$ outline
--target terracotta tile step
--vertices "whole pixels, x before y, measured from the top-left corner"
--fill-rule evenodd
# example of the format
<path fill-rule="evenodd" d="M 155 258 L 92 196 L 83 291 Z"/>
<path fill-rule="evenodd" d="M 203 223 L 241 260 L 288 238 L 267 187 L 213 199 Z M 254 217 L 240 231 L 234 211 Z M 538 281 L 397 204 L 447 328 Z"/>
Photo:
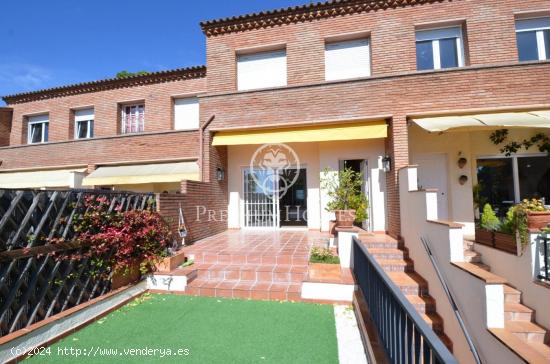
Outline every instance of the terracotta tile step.
<path fill-rule="evenodd" d="M 204 263 L 200 264 L 194 264 L 183 269 L 188 271 L 193 270 L 197 272 L 197 277 L 201 279 L 220 279 L 231 280 L 277 282 L 301 282 L 305 279 L 308 269 L 307 265 L 268 265 L 246 264 L 242 265 L 224 264 L 213 264 Z"/>
<path fill-rule="evenodd" d="M 434 299 L 430 296 L 405 295 L 406 297 L 413 306 L 417 309 L 418 312 L 423 314 L 428 313 L 435 313 L 436 303 Z"/>
<path fill-rule="evenodd" d="M 514 321 L 532 321 L 534 318 L 534 311 L 528 307 L 523 305 L 519 303 L 513 303 L 505 302 L 504 307 L 504 314 L 505 320 Z"/>
<path fill-rule="evenodd" d="M 405 249 L 401 249 L 379 248 L 369 248 L 368 250 L 377 260 L 380 259 L 407 259 L 408 257 L 408 251 Z"/>
<path fill-rule="evenodd" d="M 225 254 L 221 253 L 196 251 L 197 252 L 187 252 L 186 256 L 194 255 L 194 263 L 207 263 L 230 264 L 284 264 L 307 265 L 309 258 L 309 254 L 281 254 L 277 255 L 276 253 L 252 254 Z"/>
<path fill-rule="evenodd" d="M 477 267 L 482 269 L 488 272 L 492 271 L 491 270 L 491 267 L 481 262 L 471 262 L 471 264 L 477 266 Z"/>
<path fill-rule="evenodd" d="M 508 285 L 504 285 L 504 294 L 505 302 L 512 303 L 520 303 L 521 301 L 521 292 Z"/>
<path fill-rule="evenodd" d="M 532 342 L 526 342 L 506 329 L 497 329 L 493 328 L 488 330 L 501 342 L 523 359 L 526 363 L 537 364 L 548 363 L 550 356 L 544 347 L 548 348 L 545 344 Z"/>
<path fill-rule="evenodd" d="M 364 245 L 369 249 L 381 249 L 385 248 L 390 249 L 399 249 L 403 247 L 403 244 L 396 241 L 370 241 L 366 242 L 363 240 L 361 240 Z"/>
<path fill-rule="evenodd" d="M 270 300 L 297 301 L 301 299 L 301 284 L 297 283 L 246 282 L 235 280 L 212 280 L 196 279 L 186 287 L 185 294 L 189 295 L 245 299 Z"/>
<path fill-rule="evenodd" d="M 511 332 L 521 339 L 527 341 L 531 341 L 535 342 L 544 343 L 546 334 L 546 330 L 534 323 L 527 321 L 505 321 L 505 329 Z"/>
<path fill-rule="evenodd" d="M 481 263 L 481 254 L 478 253 L 478 252 L 471 250 L 464 250 L 464 258 L 466 262 L 473 263 Z"/>
<path fill-rule="evenodd" d="M 387 272 L 388 275 L 392 280 L 401 290 L 405 295 L 417 295 L 424 296 L 428 295 L 428 284 L 421 276 L 414 272 Z"/>
<path fill-rule="evenodd" d="M 408 259 L 402 260 L 404 259 L 377 259 L 377 261 L 385 271 L 390 272 L 390 271 L 407 272 L 414 272 L 414 264 L 412 260 Z"/>
<path fill-rule="evenodd" d="M 421 314 L 421 316 L 425 321 L 432 329 L 435 333 L 439 335 L 444 334 L 444 330 L 443 319 L 436 313 L 428 313 L 426 314 Z"/>
<path fill-rule="evenodd" d="M 388 244 L 398 244 L 398 241 L 390 236 L 385 234 L 380 234 L 365 232 L 358 234 L 359 239 L 365 244 L 390 243 Z"/>

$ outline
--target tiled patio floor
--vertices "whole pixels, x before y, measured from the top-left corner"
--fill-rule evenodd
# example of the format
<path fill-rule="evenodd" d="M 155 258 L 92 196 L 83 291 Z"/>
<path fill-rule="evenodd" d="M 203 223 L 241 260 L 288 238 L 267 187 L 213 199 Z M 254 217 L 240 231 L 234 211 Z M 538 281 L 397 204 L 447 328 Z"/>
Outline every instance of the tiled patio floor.
<path fill-rule="evenodd" d="M 307 277 L 309 254 L 312 246 L 328 246 L 329 234 L 314 231 L 298 230 L 256 231 L 231 230 L 200 241 L 191 246 L 184 248 L 186 256 L 194 258 L 194 264 L 185 268 L 179 268 L 175 274 L 183 274 L 194 277 L 186 288 L 186 294 L 232 298 L 283 300 L 299 300 L 301 284 Z"/>

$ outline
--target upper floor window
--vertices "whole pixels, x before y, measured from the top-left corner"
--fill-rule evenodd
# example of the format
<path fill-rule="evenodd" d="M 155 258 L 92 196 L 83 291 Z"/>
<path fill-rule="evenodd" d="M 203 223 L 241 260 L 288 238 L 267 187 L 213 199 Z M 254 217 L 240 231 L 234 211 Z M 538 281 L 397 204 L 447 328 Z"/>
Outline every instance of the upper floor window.
<path fill-rule="evenodd" d="M 174 99 L 174 126 L 175 130 L 190 130 L 199 128 L 199 100 L 195 96 L 190 98 L 178 98 Z"/>
<path fill-rule="evenodd" d="M 121 131 L 123 134 L 130 133 L 138 133 L 144 131 L 145 113 L 145 108 L 144 104 L 140 103 L 141 104 L 134 104 L 122 105 L 121 109 Z"/>
<path fill-rule="evenodd" d="M 75 139 L 85 139 L 93 137 L 94 125 L 94 109 L 92 108 L 87 109 L 75 110 Z"/>
<path fill-rule="evenodd" d="M 533 61 L 550 59 L 550 17 L 543 18 L 531 19 L 516 20 L 516 32 L 518 51 L 520 61 Z"/>
<path fill-rule="evenodd" d="M 370 48 L 368 39 L 358 39 L 339 42 L 333 42 L 325 44 L 325 80 L 335 80 L 357 78 L 370 76 Z"/>
<path fill-rule="evenodd" d="M 251 54 L 243 54 L 237 56 L 237 78 L 238 90 L 247 90 L 283 86 L 287 85 L 287 69 L 286 50 L 279 50 L 275 51 L 270 51 Z"/>
<path fill-rule="evenodd" d="M 416 31 L 416 44 L 417 70 L 434 70 L 464 66 L 464 53 L 462 31 L 461 26 L 454 27 Z"/>
<path fill-rule="evenodd" d="M 43 115 L 31 116 L 28 117 L 28 144 L 47 143 L 48 141 L 49 117 L 47 113 Z"/>

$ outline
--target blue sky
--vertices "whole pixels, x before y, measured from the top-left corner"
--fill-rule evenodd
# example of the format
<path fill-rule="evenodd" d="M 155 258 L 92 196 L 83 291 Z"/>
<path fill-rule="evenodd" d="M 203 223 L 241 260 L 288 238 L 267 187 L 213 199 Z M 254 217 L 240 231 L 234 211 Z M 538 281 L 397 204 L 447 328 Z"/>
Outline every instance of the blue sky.
<path fill-rule="evenodd" d="M 206 0 L 199 1 L 181 0 L 36 0 L 16 1 L 3 1 L 0 8 L 0 95 L 5 95 L 44 88 L 111 77 L 121 70 L 135 71 L 142 70 L 154 71 L 205 64 L 205 38 L 199 26 L 200 21 L 307 3 L 307 0 Z"/>

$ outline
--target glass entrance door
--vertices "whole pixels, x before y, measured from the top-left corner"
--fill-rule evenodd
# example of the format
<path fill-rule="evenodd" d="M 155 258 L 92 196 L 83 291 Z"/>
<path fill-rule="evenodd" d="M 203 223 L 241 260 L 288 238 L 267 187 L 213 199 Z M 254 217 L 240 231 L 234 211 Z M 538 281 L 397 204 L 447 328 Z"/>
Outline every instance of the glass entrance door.
<path fill-rule="evenodd" d="M 275 228 L 279 227 L 279 181 L 278 176 L 273 174 L 266 170 L 260 169 L 244 169 L 244 226 L 254 228 Z"/>

